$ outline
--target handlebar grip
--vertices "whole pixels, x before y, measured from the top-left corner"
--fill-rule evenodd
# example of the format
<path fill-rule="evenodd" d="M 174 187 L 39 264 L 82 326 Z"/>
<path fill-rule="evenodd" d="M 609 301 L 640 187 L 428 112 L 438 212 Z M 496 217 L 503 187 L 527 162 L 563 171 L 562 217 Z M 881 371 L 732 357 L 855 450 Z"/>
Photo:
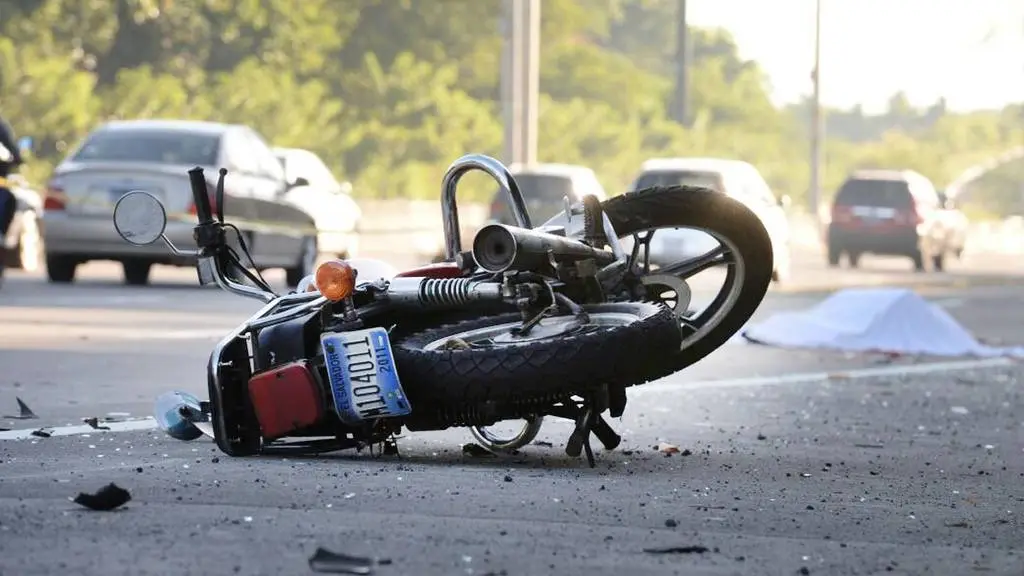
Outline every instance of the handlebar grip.
<path fill-rule="evenodd" d="M 201 167 L 196 167 L 188 170 L 190 183 L 198 220 L 200 224 L 209 224 L 213 223 L 213 215 L 204 172 Z"/>

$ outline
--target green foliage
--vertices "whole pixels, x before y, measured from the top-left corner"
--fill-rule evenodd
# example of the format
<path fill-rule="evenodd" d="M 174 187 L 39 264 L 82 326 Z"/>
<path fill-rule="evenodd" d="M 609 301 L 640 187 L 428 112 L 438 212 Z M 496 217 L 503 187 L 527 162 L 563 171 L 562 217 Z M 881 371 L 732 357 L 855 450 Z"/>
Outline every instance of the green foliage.
<path fill-rule="evenodd" d="M 38 145 L 29 176 L 39 181 L 64 152 L 99 123 L 114 118 L 158 117 L 220 120 L 249 124 L 274 144 L 314 149 L 364 196 L 436 198 L 441 175 L 452 160 L 468 152 L 502 155 L 500 88 L 502 0 L 0 0 L 0 107 L 20 134 L 32 135 Z M 623 191 L 647 157 L 689 155 L 738 157 L 755 163 L 779 194 L 807 198 L 809 106 L 805 103 L 778 110 L 770 102 L 765 75 L 755 62 L 742 60 L 730 35 L 722 30 L 693 29 L 692 122 L 685 128 L 672 121 L 676 0 L 543 0 L 539 160 L 585 164 L 594 168 L 611 194 Z M 835 189 L 850 170 L 860 167 L 913 168 L 944 185 L 970 166 L 1024 142 L 1024 104 L 998 112 L 951 114 L 941 101 L 926 110 L 914 110 L 903 94 L 894 94 L 888 114 L 866 117 L 860 109 L 828 111 L 826 193 Z M 973 184 L 970 197 L 996 213 L 1021 210 L 1020 169 L 1006 168 Z M 484 179 L 468 178 L 465 196 L 481 199 L 492 191 Z"/>

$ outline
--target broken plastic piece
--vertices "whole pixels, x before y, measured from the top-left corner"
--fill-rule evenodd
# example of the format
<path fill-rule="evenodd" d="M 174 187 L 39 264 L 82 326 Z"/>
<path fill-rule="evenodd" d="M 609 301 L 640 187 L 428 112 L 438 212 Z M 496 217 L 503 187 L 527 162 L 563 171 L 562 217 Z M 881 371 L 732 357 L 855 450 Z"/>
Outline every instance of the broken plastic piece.
<path fill-rule="evenodd" d="M 38 417 L 19 396 L 15 398 L 19 408 L 19 415 L 4 415 L 3 418 L 8 419 L 38 419 Z"/>
<path fill-rule="evenodd" d="M 50 431 L 45 428 L 39 428 L 41 429 L 34 430 L 30 433 L 32 436 L 44 438 L 49 438 L 53 435 Z"/>
<path fill-rule="evenodd" d="M 462 446 L 463 454 L 474 457 L 494 457 L 494 454 L 476 443 L 467 443 Z"/>
<path fill-rule="evenodd" d="M 155 402 L 154 415 L 159 427 L 170 436 L 176 439 L 184 441 L 191 441 L 203 436 L 202 431 L 196 427 L 195 422 L 205 420 L 205 415 L 202 411 L 200 400 L 191 394 L 179 391 L 171 391 L 158 396 Z"/>
<path fill-rule="evenodd" d="M 73 501 L 76 503 L 92 510 L 101 511 L 109 511 L 117 508 L 132 500 L 129 492 L 119 487 L 112 482 L 102 488 L 94 494 L 80 493 Z"/>
<path fill-rule="evenodd" d="M 351 556 L 330 551 L 319 546 L 314 554 L 309 558 L 309 566 L 314 572 L 366 575 L 372 574 L 375 565 L 386 565 L 391 563 L 391 559 L 381 559 Z"/>
<path fill-rule="evenodd" d="M 83 418 L 83 422 L 92 428 L 98 430 L 110 430 L 109 426 L 100 425 L 98 417 L 92 417 L 90 418 Z"/>
<path fill-rule="evenodd" d="M 668 443 L 663 442 L 658 444 L 655 448 L 660 452 L 664 454 L 671 454 L 680 453 L 679 447 Z"/>

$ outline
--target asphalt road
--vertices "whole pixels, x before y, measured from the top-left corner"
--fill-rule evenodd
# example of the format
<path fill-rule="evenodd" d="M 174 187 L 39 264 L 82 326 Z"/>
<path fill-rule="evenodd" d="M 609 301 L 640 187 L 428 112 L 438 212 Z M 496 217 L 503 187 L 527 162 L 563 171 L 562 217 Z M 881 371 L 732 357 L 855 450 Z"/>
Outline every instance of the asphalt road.
<path fill-rule="evenodd" d="M 0 427 L 15 429 L 0 433 L 0 574 L 310 574 L 306 560 L 319 545 L 343 553 L 389 558 L 377 574 L 968 574 L 1024 574 L 1024 436 L 1020 386 L 1024 370 L 1012 360 L 933 359 L 781 350 L 731 343 L 686 372 L 632 391 L 625 417 L 612 425 L 626 438 L 619 450 L 599 453 L 596 470 L 561 452 L 571 428 L 565 422 L 548 421 L 537 444 L 507 459 L 464 456 L 467 430 L 408 435 L 399 441 L 401 458 L 350 454 L 302 459 L 225 457 L 207 440 L 181 444 L 151 429 L 81 434 L 57 427 L 52 438 L 25 437 L 28 429 L 80 425 L 84 417 L 148 416 L 154 395 L 173 387 L 205 395 L 204 366 L 211 344 L 259 304 L 194 286 L 189 271 L 159 269 L 150 288 L 123 288 L 114 266 L 89 265 L 75 286 L 49 286 L 36 277 L 14 273 L 0 293 Z M 821 269 L 813 257 L 799 261 L 791 286 L 772 290 L 758 316 L 814 304 L 830 287 L 905 284 L 943 306 L 984 340 L 1024 345 L 1024 313 L 1013 262 L 979 256 L 942 274 L 914 274 L 904 261 L 865 260 L 860 271 Z M 82 491 L 94 491 L 111 481 L 129 490 L 134 499 L 116 513 L 88 512 L 68 500 Z M 34 420 L 5 419 L 15 411 L 18 396 L 40 416 Z M 644 549 L 691 546 L 706 548 L 657 555 Z M 688 454 L 665 455 L 652 447 L 664 441 Z"/>

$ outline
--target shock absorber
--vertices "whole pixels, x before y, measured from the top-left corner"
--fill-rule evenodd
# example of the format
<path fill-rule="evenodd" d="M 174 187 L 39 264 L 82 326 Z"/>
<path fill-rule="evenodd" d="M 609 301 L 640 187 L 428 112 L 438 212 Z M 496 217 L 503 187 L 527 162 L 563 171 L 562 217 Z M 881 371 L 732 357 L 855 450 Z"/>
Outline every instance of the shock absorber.
<path fill-rule="evenodd" d="M 399 277 L 391 280 L 386 291 L 386 298 L 397 305 L 420 307 L 452 307 L 480 301 L 503 301 L 502 285 L 496 282 L 481 281 L 464 278 L 431 278 Z"/>
<path fill-rule="evenodd" d="M 584 239 L 586 243 L 595 248 L 603 248 L 608 241 L 604 230 L 603 211 L 600 200 L 592 194 L 588 194 L 583 197 L 584 213 Z"/>

